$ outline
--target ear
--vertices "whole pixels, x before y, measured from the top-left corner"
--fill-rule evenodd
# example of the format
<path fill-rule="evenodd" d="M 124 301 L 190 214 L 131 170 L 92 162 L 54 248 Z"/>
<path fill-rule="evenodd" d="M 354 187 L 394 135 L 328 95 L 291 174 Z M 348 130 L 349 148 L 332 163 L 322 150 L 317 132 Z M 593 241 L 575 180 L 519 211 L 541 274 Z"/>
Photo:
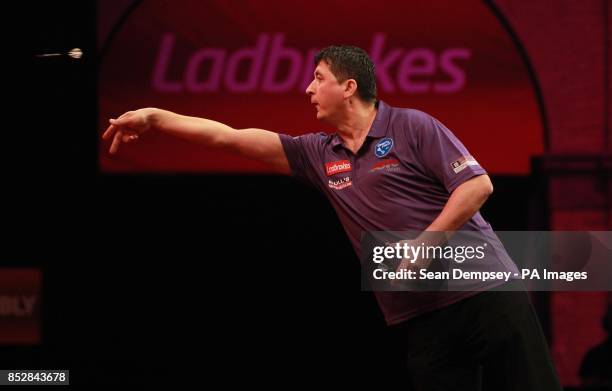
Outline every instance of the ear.
<path fill-rule="evenodd" d="M 344 93 L 345 98 L 349 98 L 357 94 L 357 84 L 356 80 L 352 79 L 345 80 L 345 84 Z"/>

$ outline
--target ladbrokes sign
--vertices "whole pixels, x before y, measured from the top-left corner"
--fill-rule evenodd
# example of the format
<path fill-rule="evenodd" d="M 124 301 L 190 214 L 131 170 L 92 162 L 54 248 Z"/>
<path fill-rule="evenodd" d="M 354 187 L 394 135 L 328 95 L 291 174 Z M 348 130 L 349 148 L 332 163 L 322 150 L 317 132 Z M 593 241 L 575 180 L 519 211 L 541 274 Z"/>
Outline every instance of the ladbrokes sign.
<path fill-rule="evenodd" d="M 252 47 L 245 47 L 232 52 L 223 48 L 202 48 L 188 55 L 182 79 L 172 80 L 168 78 L 167 71 L 173 60 L 174 48 L 176 37 L 175 33 L 166 33 L 162 37 L 154 69 L 152 84 L 155 91 L 167 93 L 188 91 L 192 92 L 213 93 L 219 92 L 221 88 L 233 93 L 257 92 L 270 93 L 286 93 L 296 89 L 301 94 L 312 80 L 314 48 L 301 53 L 298 49 L 286 45 L 284 33 L 278 33 L 271 35 L 264 33 L 260 34 Z M 427 92 L 452 93 L 459 91 L 465 86 L 465 71 L 460 64 L 461 60 L 468 60 L 471 54 L 469 48 L 447 48 L 438 53 L 428 48 L 405 49 L 401 48 L 385 49 L 386 34 L 377 32 L 373 37 L 369 54 L 376 66 L 380 92 L 422 93 Z M 447 80 L 434 82 L 426 79 L 434 79 L 438 73 Z M 284 65 L 288 69 L 283 75 L 278 76 Z M 242 65 L 244 74 L 239 74 Z"/>
<path fill-rule="evenodd" d="M 361 47 L 369 53 L 376 66 L 379 97 L 391 105 L 416 108 L 432 114 L 454 131 L 483 166 L 491 173 L 528 173 L 530 155 L 542 152 L 542 129 L 533 88 L 517 49 L 490 9 L 479 0 L 467 0 L 460 9 L 451 0 L 435 0 L 416 4 L 390 0 L 382 5 L 363 2 L 317 1 L 302 3 L 237 1 L 228 5 L 224 2 L 182 0 L 170 3 L 152 0 L 139 3 L 117 27 L 100 66 L 100 129 L 104 128 L 109 118 L 135 108 L 151 106 L 218 120 L 236 128 L 257 127 L 295 135 L 328 129 L 318 122 L 304 90 L 312 80 L 313 58 L 318 50 L 331 44 L 351 44 Z M 150 172 L 169 171 L 265 171 L 265 166 L 158 134 L 149 134 L 138 143 L 122 149 L 118 156 L 111 157 L 105 151 L 107 145 L 101 144 L 100 155 L 101 168 L 106 171 Z M 495 140 L 500 141 L 509 153 L 502 158 Z"/>

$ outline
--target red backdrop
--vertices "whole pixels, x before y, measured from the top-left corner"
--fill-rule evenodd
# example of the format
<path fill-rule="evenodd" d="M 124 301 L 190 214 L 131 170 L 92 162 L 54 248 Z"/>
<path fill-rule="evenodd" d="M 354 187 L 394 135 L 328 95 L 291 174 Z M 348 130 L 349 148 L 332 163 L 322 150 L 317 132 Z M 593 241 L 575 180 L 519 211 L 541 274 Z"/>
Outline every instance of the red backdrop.
<path fill-rule="evenodd" d="M 452 0 L 374 3 L 366 1 L 315 1 L 291 4 L 277 0 L 261 3 L 247 0 L 234 2 L 181 0 L 177 2 L 153 1 L 141 2 L 118 27 L 108 45 L 100 67 L 99 82 L 100 130 L 105 127 L 108 119 L 129 110 L 148 106 L 159 107 L 190 115 L 201 116 L 224 122 L 236 128 L 259 127 L 295 135 L 313 131 L 334 131 L 319 123 L 304 91 L 311 79 L 313 55 L 318 48 L 333 44 L 350 44 L 360 46 L 369 52 L 377 66 L 379 97 L 393 105 L 421 109 L 437 117 L 456 133 L 472 153 L 489 172 L 497 174 L 528 174 L 530 156 L 543 152 L 543 131 L 533 87 L 516 47 L 489 8 L 479 0 L 470 0 L 458 8 Z M 101 145 L 100 164 L 104 172 L 257 172 L 266 170 L 260 164 L 156 134 L 149 134 L 139 143 L 123 149 L 117 156 L 108 156 L 106 143 Z M 101 17 L 116 17 L 120 13 L 100 12 Z M 101 21 L 101 26 L 113 25 L 107 21 Z"/>

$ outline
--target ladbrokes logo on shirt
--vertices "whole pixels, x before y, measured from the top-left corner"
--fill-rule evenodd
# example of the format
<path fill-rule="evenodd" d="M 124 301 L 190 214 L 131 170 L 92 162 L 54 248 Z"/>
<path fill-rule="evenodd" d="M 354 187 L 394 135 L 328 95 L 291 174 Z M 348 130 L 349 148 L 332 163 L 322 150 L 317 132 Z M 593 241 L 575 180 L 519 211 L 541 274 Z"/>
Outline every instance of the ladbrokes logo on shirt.
<path fill-rule="evenodd" d="M 336 180 L 329 179 L 328 184 L 329 187 L 333 189 L 340 190 L 341 190 L 348 187 L 352 185 L 352 182 L 351 177 L 346 177 Z"/>
<path fill-rule="evenodd" d="M 351 171 L 352 168 L 349 160 L 339 160 L 341 161 L 337 161 L 326 163 L 325 164 L 325 168 L 327 176 L 331 176 L 337 174 Z"/>

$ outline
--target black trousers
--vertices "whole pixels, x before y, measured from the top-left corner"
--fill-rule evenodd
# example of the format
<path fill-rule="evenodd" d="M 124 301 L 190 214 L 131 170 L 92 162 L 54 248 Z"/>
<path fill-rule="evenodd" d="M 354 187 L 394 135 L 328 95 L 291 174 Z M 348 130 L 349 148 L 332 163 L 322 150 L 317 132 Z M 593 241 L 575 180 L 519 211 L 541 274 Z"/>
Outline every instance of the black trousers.
<path fill-rule="evenodd" d="M 452 390 L 471 391 L 491 390 L 500 391 L 513 390 L 532 391 L 562 390 L 549 353 L 547 344 L 535 312 L 525 291 L 496 291 L 484 292 L 444 308 L 417 317 L 392 327 L 391 333 L 394 343 L 401 351 L 402 366 L 407 369 L 407 377 L 414 391 L 448 391 Z M 520 281 L 511 281 L 517 288 L 522 285 Z"/>

